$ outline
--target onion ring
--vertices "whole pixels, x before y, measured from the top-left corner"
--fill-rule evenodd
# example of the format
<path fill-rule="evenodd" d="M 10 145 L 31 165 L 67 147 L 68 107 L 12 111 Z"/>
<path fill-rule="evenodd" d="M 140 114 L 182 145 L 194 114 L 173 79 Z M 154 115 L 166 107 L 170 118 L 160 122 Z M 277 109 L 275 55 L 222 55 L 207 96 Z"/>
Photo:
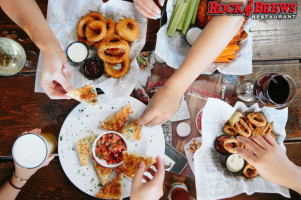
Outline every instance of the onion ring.
<path fill-rule="evenodd" d="M 234 124 L 235 126 L 235 127 L 240 135 L 247 137 L 250 137 L 252 133 L 251 129 L 248 126 L 242 119 L 238 119 L 240 120 Z"/>
<path fill-rule="evenodd" d="M 237 153 L 236 149 L 234 148 L 237 147 L 241 147 L 242 149 L 243 145 L 243 144 L 238 141 L 237 139 L 233 138 L 228 138 L 230 139 L 225 139 L 224 142 L 224 148 L 230 153 Z M 230 144 L 235 144 L 233 145 Z"/>
<path fill-rule="evenodd" d="M 136 40 L 139 36 L 140 32 L 139 27 L 136 21 L 130 18 L 126 18 L 121 20 L 116 24 L 116 31 L 119 36 L 123 39 L 130 42 Z"/>
<path fill-rule="evenodd" d="M 106 41 L 108 41 L 112 39 L 115 33 L 115 22 L 111 19 L 106 19 L 105 21 L 106 25 L 107 33 L 105 37 L 100 41 L 95 43 L 94 45 L 98 48 L 99 48 L 99 47 L 101 43 L 101 42 Z"/>
<path fill-rule="evenodd" d="M 103 21 L 105 22 L 105 19 L 101 13 L 97 12 L 92 12 L 88 13 L 85 15 L 91 17 L 96 20 Z"/>
<path fill-rule="evenodd" d="M 252 132 L 256 129 L 256 126 L 249 121 L 248 120 L 247 124 L 249 128 L 250 128 Z"/>
<path fill-rule="evenodd" d="M 77 36 L 83 38 L 87 37 L 85 35 L 85 29 L 88 22 L 93 20 L 93 18 L 89 16 L 83 16 L 79 21 L 77 25 Z"/>
<path fill-rule="evenodd" d="M 252 133 L 253 137 L 255 135 L 261 135 L 259 136 L 263 135 L 263 128 L 265 127 L 256 127 Z"/>
<path fill-rule="evenodd" d="M 256 126 L 260 126 L 261 127 L 266 125 L 266 119 L 262 114 L 258 113 L 249 113 L 247 116 L 250 122 Z"/>
<path fill-rule="evenodd" d="M 249 179 L 252 178 L 253 178 L 258 175 L 258 172 L 255 167 L 251 165 L 248 163 L 247 163 L 243 171 L 244 176 Z"/>
<path fill-rule="evenodd" d="M 238 133 L 236 128 L 228 125 L 229 126 L 225 126 L 224 128 L 224 132 L 229 135 L 234 136 L 238 134 L 236 133 Z"/>
<path fill-rule="evenodd" d="M 267 123 L 265 127 L 264 127 L 262 131 L 262 135 L 265 134 L 270 134 L 271 133 L 273 128 L 272 124 L 268 123 Z"/>
<path fill-rule="evenodd" d="M 93 44 L 93 42 L 88 41 L 86 37 L 81 37 L 78 35 L 77 34 L 78 41 L 79 41 L 87 45 L 88 46 L 94 45 Z"/>
<path fill-rule="evenodd" d="M 94 21 L 89 21 L 86 26 L 85 34 L 87 39 L 91 42 L 97 42 L 104 38 L 107 34 L 107 31 L 105 22 L 96 20 L 92 20 Z"/>
<path fill-rule="evenodd" d="M 127 58 L 125 58 L 123 62 L 116 64 L 112 64 L 105 62 L 104 61 L 105 72 L 109 75 L 114 78 L 118 78 L 124 76 L 128 71 L 130 66 L 129 59 Z M 116 65 L 122 65 L 120 66 L 121 68 L 119 69 L 115 69 L 116 67 Z"/>
<path fill-rule="evenodd" d="M 98 54 L 101 59 L 109 63 L 114 64 L 120 63 L 126 58 L 128 58 L 130 52 L 130 48 L 129 44 L 125 41 L 120 39 L 120 38 L 114 36 L 110 41 L 104 41 L 99 45 Z M 122 51 L 123 52 L 118 55 L 111 55 L 105 52 L 109 49 L 121 49 Z"/>
<path fill-rule="evenodd" d="M 248 120 L 247 116 L 243 115 L 241 118 L 243 121 L 247 123 L 248 121 Z"/>

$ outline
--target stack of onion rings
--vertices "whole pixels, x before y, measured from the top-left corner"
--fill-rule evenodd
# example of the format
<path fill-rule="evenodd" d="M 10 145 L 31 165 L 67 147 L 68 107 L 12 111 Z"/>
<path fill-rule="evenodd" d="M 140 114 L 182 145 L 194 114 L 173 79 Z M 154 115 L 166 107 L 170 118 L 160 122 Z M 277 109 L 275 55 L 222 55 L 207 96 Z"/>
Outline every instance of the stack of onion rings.
<path fill-rule="evenodd" d="M 117 78 L 124 76 L 128 71 L 130 67 L 130 59 L 129 61 L 130 47 L 129 43 L 135 40 L 139 37 L 140 31 L 138 25 L 136 21 L 130 18 L 121 19 L 115 26 L 115 22 L 111 19 L 105 19 L 101 13 L 95 12 L 90 12 L 81 18 L 78 23 L 76 28 L 78 40 L 82 42 L 88 46 L 95 45 L 98 49 L 98 55 L 104 62 L 105 66 L 105 70 L 108 75 L 112 77 Z"/>
<path fill-rule="evenodd" d="M 250 151 L 252 151 L 238 141 L 235 137 L 239 135 L 246 137 L 252 137 L 250 136 L 269 134 L 277 141 L 277 137 L 274 135 L 273 131 L 273 127 L 272 123 L 269 123 L 263 114 L 257 112 L 255 113 L 250 113 L 246 115 L 242 115 L 238 120 L 232 127 L 230 123 L 225 125 L 223 129 L 226 134 L 232 136 L 232 138 L 225 139 L 223 144 L 224 149 L 229 153 L 234 154 L 232 153 L 237 153 L 235 147 L 239 147 L 244 148 Z M 258 175 L 256 168 L 248 163 L 247 163 L 243 171 L 244 176 L 247 178 L 252 178 Z M 230 136 L 225 136 L 228 137 Z"/>

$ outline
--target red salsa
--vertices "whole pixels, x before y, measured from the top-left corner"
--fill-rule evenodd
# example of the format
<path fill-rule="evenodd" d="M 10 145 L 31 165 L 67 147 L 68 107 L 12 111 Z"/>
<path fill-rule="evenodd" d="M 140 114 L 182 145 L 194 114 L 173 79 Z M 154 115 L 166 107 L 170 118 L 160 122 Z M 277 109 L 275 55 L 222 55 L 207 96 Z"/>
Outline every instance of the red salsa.
<path fill-rule="evenodd" d="M 125 143 L 122 138 L 118 135 L 114 133 L 104 134 L 97 142 L 97 145 L 95 149 L 95 153 L 98 158 L 102 160 L 106 160 L 108 164 L 115 164 L 121 162 L 123 159 L 122 155 L 122 151 L 126 151 L 126 147 Z"/>
<path fill-rule="evenodd" d="M 202 129 L 202 116 L 203 112 L 200 112 L 198 116 L 197 117 L 197 127 L 200 132 Z"/>

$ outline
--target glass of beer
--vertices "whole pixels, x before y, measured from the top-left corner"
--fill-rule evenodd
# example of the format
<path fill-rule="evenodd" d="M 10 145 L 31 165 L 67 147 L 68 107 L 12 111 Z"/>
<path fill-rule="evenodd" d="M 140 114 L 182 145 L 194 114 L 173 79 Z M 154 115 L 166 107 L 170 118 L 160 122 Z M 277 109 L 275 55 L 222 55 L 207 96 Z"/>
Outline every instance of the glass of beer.
<path fill-rule="evenodd" d="M 51 134 L 46 133 L 40 134 L 31 133 L 27 133 L 27 134 L 20 135 L 14 143 L 12 150 L 12 154 L 15 162 L 19 165 L 24 168 L 29 168 L 27 169 L 35 168 L 41 165 L 47 158 L 57 147 L 57 139 Z"/>

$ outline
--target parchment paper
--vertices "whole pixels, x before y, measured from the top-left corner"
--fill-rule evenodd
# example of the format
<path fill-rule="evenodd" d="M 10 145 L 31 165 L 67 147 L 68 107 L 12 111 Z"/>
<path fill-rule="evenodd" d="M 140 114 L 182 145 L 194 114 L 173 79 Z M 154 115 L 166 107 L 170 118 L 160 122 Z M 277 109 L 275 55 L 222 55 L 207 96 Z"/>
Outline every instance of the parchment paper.
<path fill-rule="evenodd" d="M 217 136 L 222 135 L 222 129 L 224 125 L 236 110 L 243 112 L 263 112 L 266 117 L 268 122 L 273 122 L 273 131 L 277 137 L 277 143 L 285 150 L 283 143 L 286 135 L 285 128 L 288 116 L 288 109 L 279 110 L 265 107 L 260 109 L 257 103 L 249 108 L 245 106 L 242 102 L 237 102 L 234 108 L 221 100 L 209 98 L 204 108 L 202 120 L 202 147 L 194 154 L 194 164 L 196 183 L 197 195 L 197 199 L 219 199 L 232 197 L 242 193 L 246 193 L 250 195 L 256 192 L 269 193 L 278 193 L 286 197 L 290 197 L 288 188 L 286 188 L 270 182 L 259 176 L 252 179 L 247 179 L 240 175 L 235 176 L 226 171 L 221 164 L 219 156 L 214 147 L 214 142 Z"/>
<path fill-rule="evenodd" d="M 100 0 L 52 0 L 48 2 L 47 21 L 50 27 L 56 36 L 63 50 L 65 50 L 70 43 L 77 40 L 76 31 L 76 26 L 81 17 L 91 11 L 97 11 L 102 13 L 105 17 L 113 19 L 115 23 L 126 17 L 130 17 L 136 20 L 139 26 L 140 31 L 140 35 L 138 39 L 131 43 L 131 54 L 130 52 L 131 67 L 128 73 L 123 77 L 118 79 L 102 77 L 93 81 L 96 87 L 98 87 L 104 91 L 108 96 L 113 98 L 118 97 L 124 97 L 129 95 L 134 88 L 138 80 L 139 72 L 139 68 L 136 57 L 143 47 L 145 43 L 147 24 L 147 19 L 139 14 L 133 3 L 117 0 L 111 0 L 105 4 Z M 72 75 L 71 82 L 74 88 L 81 87 L 89 82 L 79 71 L 79 66 L 75 66 L 69 62 L 72 69 Z M 43 92 L 39 82 L 41 70 L 41 55 L 40 53 L 36 77 L 35 92 Z M 89 51 L 89 57 L 93 56 L 97 56 L 97 50 L 95 49 Z"/>
<path fill-rule="evenodd" d="M 171 16 L 175 6 L 177 0 L 169 0 L 166 7 L 168 22 L 163 26 L 162 26 L 157 34 L 157 41 L 156 45 L 155 52 L 158 55 L 171 67 L 175 68 L 175 69 L 179 68 L 189 51 L 191 47 L 186 41 L 185 36 L 176 30 L 176 32 L 173 37 L 166 36 L 167 30 Z M 253 56 L 252 46 L 253 40 L 249 31 L 252 23 L 252 20 L 249 19 L 247 24 L 245 26 L 245 30 L 248 34 L 247 38 L 239 43 L 240 49 L 236 54 L 236 59 L 227 63 L 214 63 L 209 66 L 202 74 L 212 74 L 216 69 L 224 74 L 241 75 L 252 74 L 252 54 Z"/>

